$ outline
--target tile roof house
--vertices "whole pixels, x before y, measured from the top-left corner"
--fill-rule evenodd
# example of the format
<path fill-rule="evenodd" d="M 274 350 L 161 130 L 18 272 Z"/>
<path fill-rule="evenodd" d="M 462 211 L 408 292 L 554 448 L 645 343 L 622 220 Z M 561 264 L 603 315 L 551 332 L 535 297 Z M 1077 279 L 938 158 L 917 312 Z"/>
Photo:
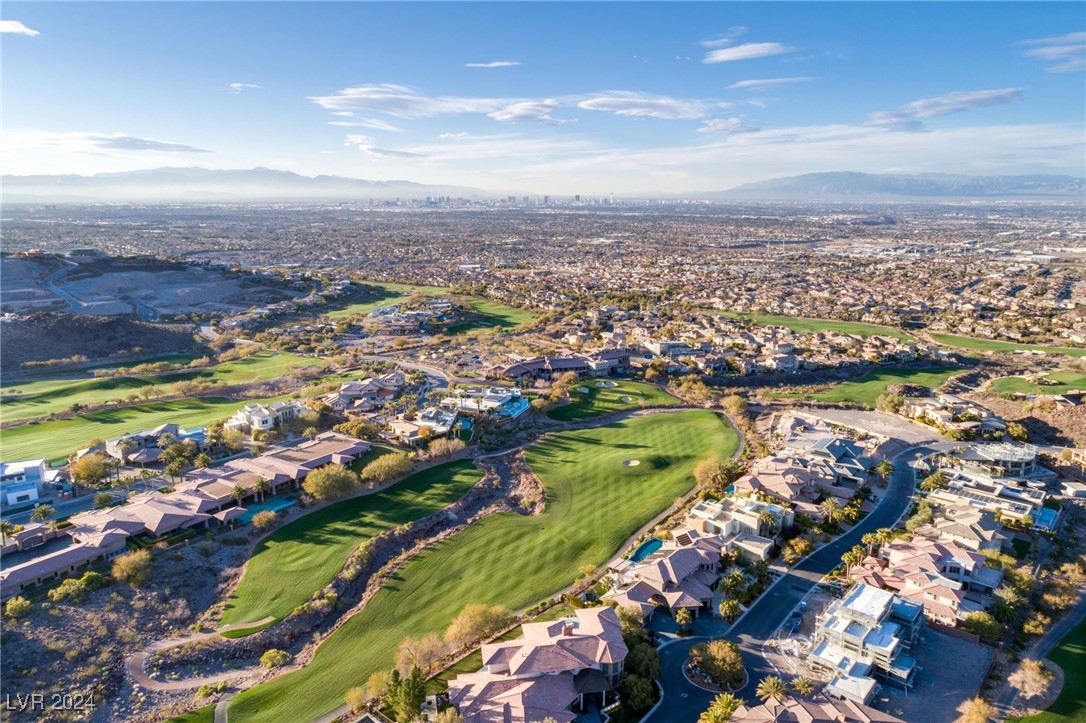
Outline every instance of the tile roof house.
<path fill-rule="evenodd" d="M 1003 526 L 990 511 L 966 505 L 935 506 L 933 521 L 915 530 L 918 535 L 946 543 L 952 543 L 961 547 L 976 551 L 989 550 L 999 550 L 1010 540 L 1003 530 Z"/>
<path fill-rule="evenodd" d="M 587 696 L 598 695 L 601 705 L 606 692 L 618 684 L 628 650 L 623 640 L 617 613 L 610 607 L 576 609 L 576 617 L 550 622 L 524 624 L 522 638 L 482 646 L 483 669 L 474 673 L 459 675 L 449 683 L 449 701 L 462 715 L 464 723 L 528 722 L 550 718 L 566 723 L 574 721 L 573 707 L 583 707 Z"/>
<path fill-rule="evenodd" d="M 739 707 L 730 719 L 730 723 L 905 723 L 903 720 L 873 708 L 847 700 L 840 700 L 819 696 L 808 698 L 788 698 L 779 702 L 771 699 L 762 704 Z"/>
<path fill-rule="evenodd" d="M 250 403 L 238 410 L 224 425 L 228 429 L 238 429 L 245 432 L 250 432 L 260 430 L 271 430 L 296 418 L 306 408 L 295 402 L 274 402 L 270 404 Z"/>

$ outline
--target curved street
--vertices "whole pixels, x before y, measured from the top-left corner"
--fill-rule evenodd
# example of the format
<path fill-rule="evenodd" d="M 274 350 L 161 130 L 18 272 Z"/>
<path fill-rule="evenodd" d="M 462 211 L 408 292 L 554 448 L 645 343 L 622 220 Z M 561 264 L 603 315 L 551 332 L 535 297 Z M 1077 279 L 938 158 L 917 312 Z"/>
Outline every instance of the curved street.
<path fill-rule="evenodd" d="M 953 446 L 945 443 L 934 443 L 909 448 L 892 459 L 895 471 L 878 506 L 850 530 L 818 549 L 770 586 L 722 637 L 739 644 L 748 672 L 747 684 L 736 693 L 749 702 L 755 701 L 754 690 L 763 677 L 779 674 L 761 653 L 761 649 L 805 596 L 829 572 L 840 563 L 841 555 L 859 542 L 863 535 L 880 528 L 893 526 L 908 509 L 914 490 L 913 468 L 908 465 L 919 453 L 926 456 Z M 660 650 L 662 669 L 661 684 L 663 695 L 659 704 L 642 720 L 646 723 L 694 723 L 716 695 L 689 683 L 683 672 L 690 648 L 705 637 L 683 639 L 666 645 Z"/>

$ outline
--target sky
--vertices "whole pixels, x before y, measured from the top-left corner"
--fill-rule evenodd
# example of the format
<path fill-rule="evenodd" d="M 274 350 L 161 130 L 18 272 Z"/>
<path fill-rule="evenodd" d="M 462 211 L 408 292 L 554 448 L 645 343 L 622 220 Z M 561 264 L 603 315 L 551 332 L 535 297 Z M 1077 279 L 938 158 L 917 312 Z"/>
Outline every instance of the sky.
<path fill-rule="evenodd" d="M 3 111 L 0 144 L 5 174 L 89 174 L 175 166 L 227 169 L 266 167 L 306 174 L 458 185 L 490 190 L 558 194 L 664 194 L 723 190 L 743 183 L 813 172 L 1012 174 L 1041 173 L 1086 176 L 1086 2 L 568 3 L 4 2 L 0 21 Z"/>

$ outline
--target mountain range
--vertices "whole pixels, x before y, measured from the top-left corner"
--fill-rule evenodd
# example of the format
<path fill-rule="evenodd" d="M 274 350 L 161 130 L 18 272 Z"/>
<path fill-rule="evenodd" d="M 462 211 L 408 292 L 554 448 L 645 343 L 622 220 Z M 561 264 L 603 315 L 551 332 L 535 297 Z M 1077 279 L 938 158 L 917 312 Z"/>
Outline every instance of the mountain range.
<path fill-rule="evenodd" d="M 257 201 L 335 202 L 442 197 L 481 199 L 502 197 L 513 192 L 486 191 L 462 186 L 431 185 L 402 180 L 377 181 L 325 175 L 313 177 L 265 168 L 230 170 L 167 167 L 155 169 L 92 175 L 39 175 L 2 177 L 4 201 L 8 203 L 155 202 L 227 203 Z M 975 176 L 943 174 L 876 174 L 853 172 L 833 172 L 808 174 L 745 184 L 724 191 L 666 195 L 670 197 L 703 198 L 726 200 L 860 200 L 1009 198 L 1082 199 L 1086 191 L 1085 179 L 1056 175 Z"/>

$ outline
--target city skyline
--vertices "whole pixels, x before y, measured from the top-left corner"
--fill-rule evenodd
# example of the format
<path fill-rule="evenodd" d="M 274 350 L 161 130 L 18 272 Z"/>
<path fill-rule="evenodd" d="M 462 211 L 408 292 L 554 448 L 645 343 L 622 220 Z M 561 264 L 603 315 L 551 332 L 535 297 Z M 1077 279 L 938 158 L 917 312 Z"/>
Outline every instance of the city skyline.
<path fill-rule="evenodd" d="M 1078 3 L 922 4 L 773 3 L 753 4 L 331 3 L 194 3 L 8 3 L 3 21 L 4 149 L 8 174 L 101 173 L 175 165 L 225 169 L 263 166 L 301 173 L 551 193 L 666 193 L 722 190 L 742 183 L 813 172 L 1013 174 L 1048 173 L 1083 176 L 1085 13 Z"/>

